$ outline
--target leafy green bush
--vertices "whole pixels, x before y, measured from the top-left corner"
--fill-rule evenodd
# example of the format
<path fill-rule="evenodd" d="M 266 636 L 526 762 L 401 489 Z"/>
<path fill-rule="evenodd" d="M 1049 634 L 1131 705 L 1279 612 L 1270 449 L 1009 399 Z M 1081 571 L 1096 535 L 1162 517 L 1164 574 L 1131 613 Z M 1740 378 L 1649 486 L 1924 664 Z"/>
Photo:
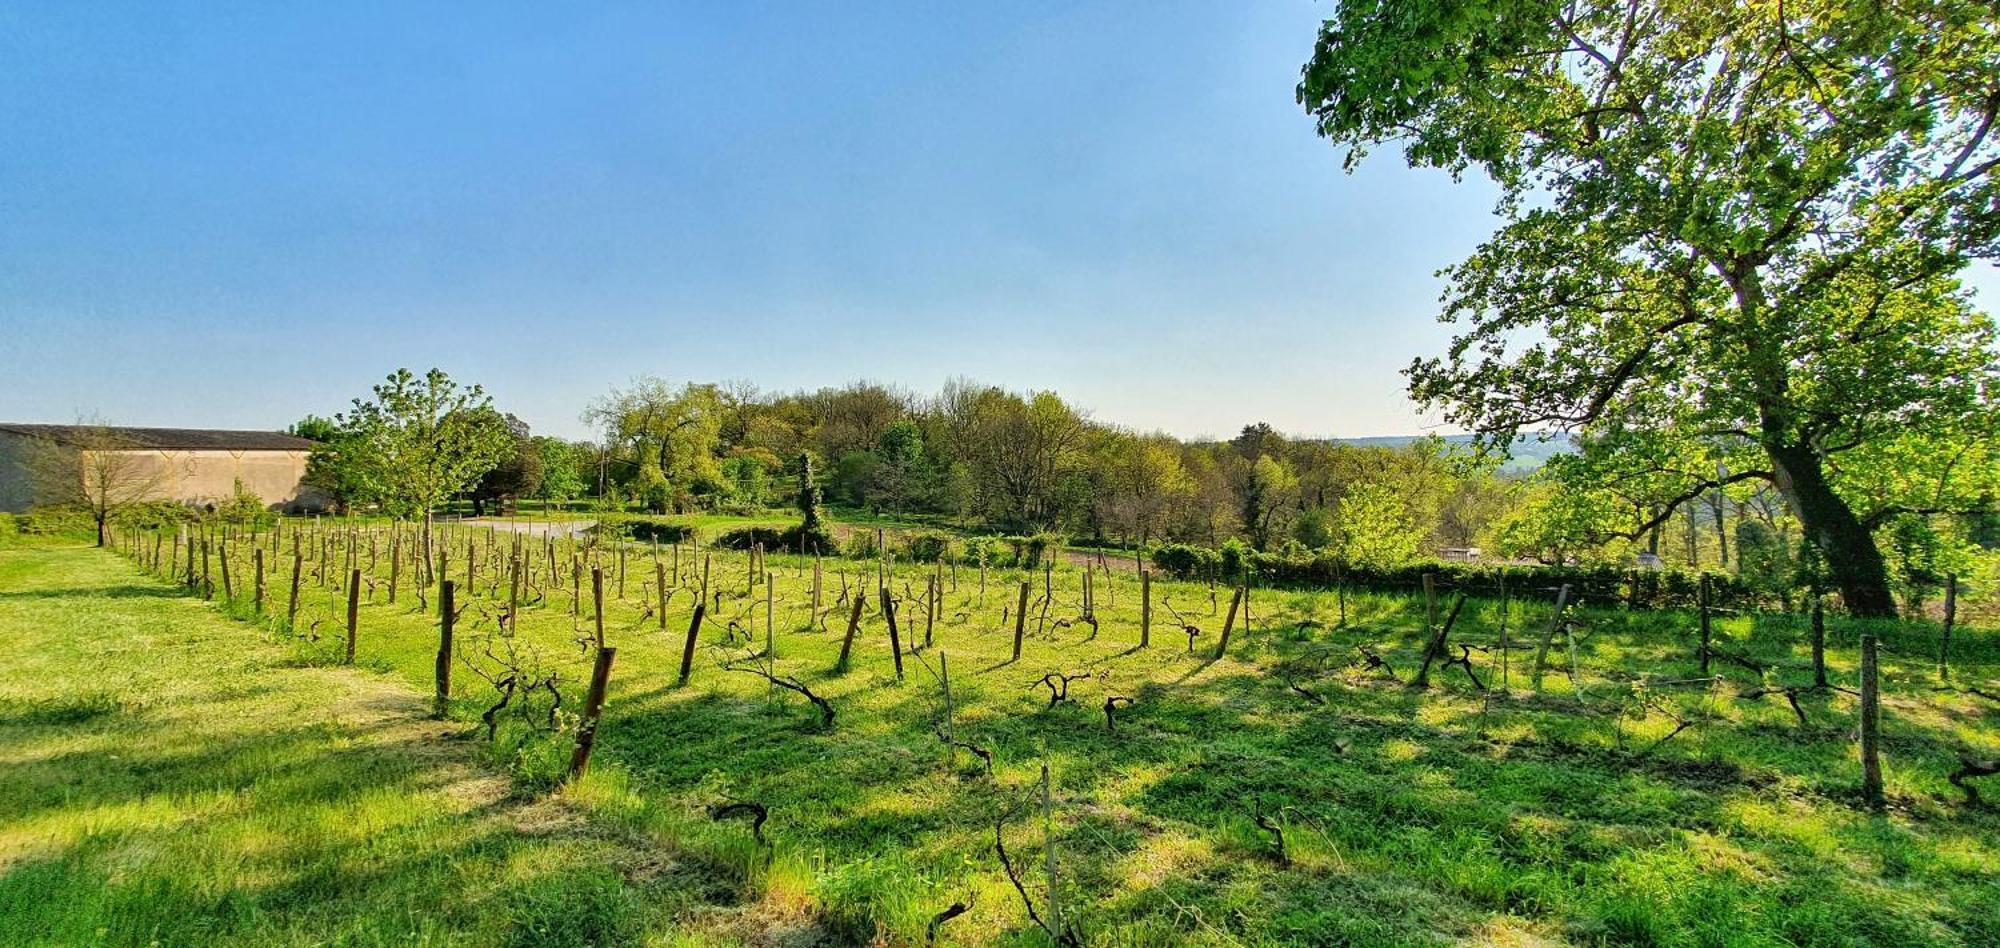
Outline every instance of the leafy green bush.
<path fill-rule="evenodd" d="M 598 529 L 601 535 L 621 537 L 643 542 L 655 542 L 665 544 L 685 542 L 693 538 L 697 532 L 694 527 L 659 517 L 641 516 L 600 517 Z"/>
<path fill-rule="evenodd" d="M 907 536 L 903 542 L 904 554 L 910 562 L 930 563 L 951 557 L 952 539 L 948 534 L 936 531 L 926 531 Z"/>
<path fill-rule="evenodd" d="M 1496 594 L 1503 579 L 1510 596 L 1552 600 L 1562 585 L 1571 585 L 1571 602 L 1624 603 L 1643 608 L 1686 608 L 1696 603 L 1700 574 L 1694 572 L 1643 570 L 1611 565 L 1561 566 L 1474 563 L 1454 561 L 1417 561 L 1394 567 L 1372 567 L 1346 563 L 1330 551 L 1312 551 L 1294 547 L 1286 551 L 1261 553 L 1237 546 L 1233 561 L 1248 567 L 1261 585 L 1320 588 L 1343 584 L 1356 588 L 1405 593 L 1421 588 L 1422 576 L 1429 571 L 1439 585 Z M 1154 549 L 1151 561 L 1160 572 L 1181 580 L 1204 580 L 1213 568 L 1219 580 L 1238 581 L 1243 573 L 1231 570 L 1231 548 L 1227 543 L 1221 550 L 1174 543 Z M 1752 607 L 1767 601 L 1770 591 L 1728 575 L 1709 574 L 1713 601 L 1717 606 Z"/>
<path fill-rule="evenodd" d="M 269 509 L 260 496 L 247 489 L 238 479 L 234 484 L 232 497 L 217 507 L 214 515 L 220 521 L 235 525 L 263 528 L 276 523 L 276 515 Z"/>
<path fill-rule="evenodd" d="M 15 517 L 16 525 L 21 534 L 31 536 L 94 536 L 95 524 L 89 512 L 81 507 L 61 506 L 33 507 Z"/>
<path fill-rule="evenodd" d="M 752 526 L 728 530 L 716 537 L 712 545 L 722 549 L 745 550 L 760 545 L 767 551 L 782 552 L 787 549 L 786 538 L 787 531 L 777 528 L 762 526 Z"/>
<path fill-rule="evenodd" d="M 148 530 L 176 528 L 182 525 L 195 522 L 200 519 L 199 511 L 181 502 L 161 500 L 136 503 L 122 508 L 113 515 L 112 520 L 121 527 L 131 530 Z"/>

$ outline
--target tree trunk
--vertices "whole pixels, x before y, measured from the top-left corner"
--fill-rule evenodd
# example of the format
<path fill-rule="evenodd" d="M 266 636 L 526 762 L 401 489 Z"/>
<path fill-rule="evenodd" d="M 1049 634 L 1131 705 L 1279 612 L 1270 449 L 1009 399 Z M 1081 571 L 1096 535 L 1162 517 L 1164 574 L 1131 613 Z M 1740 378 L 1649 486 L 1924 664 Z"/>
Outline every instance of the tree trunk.
<path fill-rule="evenodd" d="M 1813 447 L 1801 445 L 1765 446 L 1773 461 L 1777 487 L 1809 536 L 1825 557 L 1828 572 L 1850 613 L 1866 617 L 1894 617 L 1897 612 L 1885 563 L 1870 531 L 1854 513 L 1850 506 L 1833 491 L 1825 476 L 1821 457 Z"/>

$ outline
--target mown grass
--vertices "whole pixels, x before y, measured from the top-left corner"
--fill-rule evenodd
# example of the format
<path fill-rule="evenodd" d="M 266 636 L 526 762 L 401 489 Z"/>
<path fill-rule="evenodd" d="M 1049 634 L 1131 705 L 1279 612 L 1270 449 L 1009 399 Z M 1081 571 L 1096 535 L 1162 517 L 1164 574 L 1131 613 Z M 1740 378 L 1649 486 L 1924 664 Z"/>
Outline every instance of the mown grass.
<path fill-rule="evenodd" d="M 563 815 L 568 803 L 518 798 L 440 725 L 422 723 L 421 704 L 401 685 L 365 672 L 298 667 L 291 650 L 99 550 L 41 545 L 0 550 L 0 941 L 7 945 L 436 945 L 495 946 L 623 944 L 670 927 L 672 900 L 690 898 L 688 887 L 634 873 L 644 849 Z M 551 828 L 523 831 L 539 819 Z"/>
<path fill-rule="evenodd" d="M 749 588 L 744 554 L 714 553 L 712 610 L 690 684 L 675 682 L 693 591 L 676 591 L 664 625 L 644 614 L 652 566 L 634 551 L 623 599 L 609 579 L 606 636 L 619 650 L 593 778 L 564 797 L 631 839 L 672 852 L 704 896 L 669 903 L 654 931 L 700 943 L 761 943 L 781 935 L 830 942 L 922 943 L 930 916 L 957 901 L 971 908 L 939 931 L 946 944 L 1043 944 L 992 852 L 997 819 L 1037 906 L 1047 909 L 1035 788 L 1044 759 L 1051 768 L 1062 909 L 1087 944 L 1436 944 L 1465 942 L 1690 945 L 2000 944 L 2000 818 L 1965 806 L 1945 779 L 1959 751 L 2000 752 L 1995 702 L 1935 681 L 1933 627 L 1871 624 L 1884 641 L 1889 810 L 1862 808 L 1853 745 L 1854 701 L 1842 691 L 1806 695 L 1803 727 L 1780 699 L 1739 700 L 1762 677 L 1721 662 L 1718 682 L 1670 684 L 1696 678 L 1690 616 L 1583 609 L 1573 685 L 1562 639 L 1541 693 L 1529 690 L 1526 667 L 1550 606 L 1514 601 L 1507 612 L 1514 642 L 1506 694 L 1479 693 L 1459 669 L 1432 672 L 1433 687 L 1418 691 L 1359 666 L 1357 644 L 1376 650 L 1407 680 L 1421 653 L 1422 607 L 1413 597 L 1351 596 L 1343 624 L 1333 595 L 1259 590 L 1225 657 L 1212 656 L 1228 597 L 1191 584 L 1156 582 L 1152 648 L 1138 649 L 1137 581 L 1127 573 L 1097 576 L 1098 625 L 1031 621 L 1023 660 L 1009 662 L 1016 573 L 946 575 L 943 621 L 897 680 L 880 614 L 868 610 L 849 670 L 833 669 L 847 610 L 833 607 L 842 583 L 874 593 L 874 564 L 826 561 L 826 632 L 810 617 L 808 564 L 773 555 L 776 672 L 797 677 L 839 709 L 831 730 L 797 697 L 718 664 L 762 648 L 764 587 Z M 379 583 L 362 611 L 361 658 L 420 691 L 429 686 L 436 625 L 408 592 L 391 608 Z M 589 605 L 574 615 L 563 584 L 532 590 L 516 636 L 566 673 L 572 707 L 586 669 Z M 1804 622 L 1787 616 L 1727 616 L 1717 626 L 1728 653 L 1772 665 L 1771 682 L 1807 682 Z M 943 709 L 936 669 L 949 656 L 958 735 L 995 755 L 991 779 L 962 751 L 952 767 L 935 733 Z M 315 661 L 332 655 L 343 597 L 311 585 L 299 626 L 321 636 L 294 646 Z M 461 653 L 475 654 L 497 613 L 484 534 L 475 534 L 482 578 L 461 624 Z M 1990 631 L 1961 630 L 1954 654 L 1957 686 L 1991 682 L 2000 656 Z M 500 743 L 527 782 L 549 781 L 562 750 L 512 735 Z M 709 807 L 749 799 L 770 807 L 768 852 L 738 823 L 710 823 Z M 1453 635 L 1468 644 L 1498 646 L 1499 603 L 1474 599 Z M 898 574 L 904 644 L 922 640 L 921 568 Z M 1852 684 L 1859 624 L 1833 622 L 1830 659 L 1836 680 Z M 492 698 L 484 681 L 460 671 L 451 715 L 470 723 Z M 1077 618 L 1080 574 L 1068 563 L 1056 571 L 1050 620 Z M 1087 673 L 1056 706 L 1034 682 L 1049 671 Z M 1191 654 L 1160 601 L 1170 600 L 1205 632 Z M 1133 698 L 1109 732 L 1100 705 L 1112 693 Z M 1483 680 L 1497 677 L 1497 652 L 1471 653 Z M 1258 817 L 1284 829 L 1283 859 Z M 453 576 L 462 580 L 464 536 L 456 536 Z"/>

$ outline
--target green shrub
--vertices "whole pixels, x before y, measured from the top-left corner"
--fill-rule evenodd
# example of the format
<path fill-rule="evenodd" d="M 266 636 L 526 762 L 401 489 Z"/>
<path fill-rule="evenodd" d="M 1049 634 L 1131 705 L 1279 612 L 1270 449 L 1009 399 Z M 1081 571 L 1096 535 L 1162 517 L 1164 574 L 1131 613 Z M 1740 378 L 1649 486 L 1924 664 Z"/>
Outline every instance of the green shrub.
<path fill-rule="evenodd" d="M 600 535 L 626 538 L 641 542 L 669 544 L 689 541 L 697 534 L 696 529 L 689 525 L 658 517 L 645 516 L 600 517 L 598 530 Z"/>
<path fill-rule="evenodd" d="M 111 517 L 118 525 L 130 530 L 151 530 L 175 528 L 201 519 L 198 511 L 180 502 L 163 500 L 137 503 L 121 508 Z"/>
<path fill-rule="evenodd" d="M 951 557 L 952 539 L 948 534 L 935 531 L 926 531 L 907 536 L 903 542 L 904 554 L 910 562 L 930 563 Z"/>
<path fill-rule="evenodd" d="M 37 536 L 95 536 L 95 523 L 90 513 L 81 507 L 61 506 L 31 507 L 15 517 L 18 530 L 22 535 Z"/>
<path fill-rule="evenodd" d="M 216 508 L 215 517 L 220 521 L 234 525 L 254 527 L 268 527 L 276 522 L 276 515 L 269 509 L 260 496 L 247 489 L 238 479 L 234 484 L 232 497 Z"/>
<path fill-rule="evenodd" d="M 759 526 L 751 526 L 732 529 L 724 532 L 715 538 L 712 545 L 721 549 L 747 550 L 760 545 L 767 551 L 782 552 L 785 548 L 785 531 L 778 528 Z"/>

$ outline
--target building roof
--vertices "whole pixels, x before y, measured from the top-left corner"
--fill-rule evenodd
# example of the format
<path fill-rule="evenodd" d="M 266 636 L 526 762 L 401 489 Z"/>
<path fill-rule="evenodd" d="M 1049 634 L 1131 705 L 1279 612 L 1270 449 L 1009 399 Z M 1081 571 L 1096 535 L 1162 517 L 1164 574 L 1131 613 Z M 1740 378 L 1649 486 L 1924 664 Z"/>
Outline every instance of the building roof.
<path fill-rule="evenodd" d="M 120 446 L 136 449 L 167 449 L 265 451 L 300 451 L 310 449 L 316 442 L 280 432 L 203 429 L 159 428 L 0 423 L 0 432 L 70 444 L 95 441 L 100 431 Z"/>

